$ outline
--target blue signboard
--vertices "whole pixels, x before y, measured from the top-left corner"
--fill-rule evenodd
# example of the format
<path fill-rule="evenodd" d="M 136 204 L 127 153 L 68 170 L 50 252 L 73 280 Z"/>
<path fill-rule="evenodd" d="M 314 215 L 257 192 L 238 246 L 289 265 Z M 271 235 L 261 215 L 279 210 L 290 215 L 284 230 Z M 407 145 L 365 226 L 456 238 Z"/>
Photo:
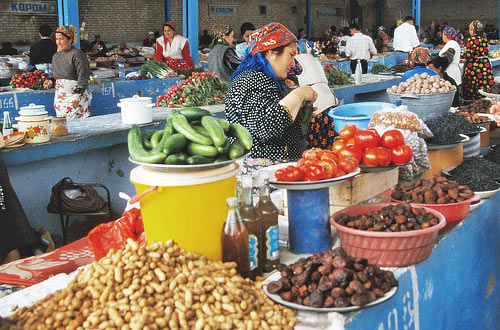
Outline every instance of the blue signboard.
<path fill-rule="evenodd" d="M 223 16 L 232 15 L 236 15 L 237 13 L 237 7 L 232 5 L 209 5 L 209 14 L 210 16 L 214 16 L 225 15 Z"/>
<path fill-rule="evenodd" d="M 45 2 L 39 1 L 34 2 L 20 1 L 8 2 L 4 1 L 0 1 L 0 13 L 28 14 L 31 15 L 57 15 L 57 5 L 56 1 L 49 1 Z"/>
<path fill-rule="evenodd" d="M 320 19 L 332 19 L 335 17 L 336 11 L 334 10 L 318 10 L 317 13 L 317 18 Z"/>

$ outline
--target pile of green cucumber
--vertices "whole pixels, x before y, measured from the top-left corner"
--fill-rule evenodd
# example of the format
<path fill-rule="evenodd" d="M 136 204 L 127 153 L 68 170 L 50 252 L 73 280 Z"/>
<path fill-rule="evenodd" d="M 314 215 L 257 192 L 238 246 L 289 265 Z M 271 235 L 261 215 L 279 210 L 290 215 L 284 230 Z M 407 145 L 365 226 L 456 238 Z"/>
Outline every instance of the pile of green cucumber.
<path fill-rule="evenodd" d="M 246 128 L 236 123 L 230 123 L 223 119 L 213 117 L 208 110 L 193 107 L 179 110 L 173 110 L 171 115 L 167 119 L 165 128 L 161 130 L 146 130 L 143 134 L 137 125 L 133 125 L 128 135 L 128 147 L 131 158 L 135 161 L 154 164 L 187 165 L 217 163 L 239 158 L 252 148 L 252 137 Z M 229 137 L 233 138 L 231 143 Z"/>

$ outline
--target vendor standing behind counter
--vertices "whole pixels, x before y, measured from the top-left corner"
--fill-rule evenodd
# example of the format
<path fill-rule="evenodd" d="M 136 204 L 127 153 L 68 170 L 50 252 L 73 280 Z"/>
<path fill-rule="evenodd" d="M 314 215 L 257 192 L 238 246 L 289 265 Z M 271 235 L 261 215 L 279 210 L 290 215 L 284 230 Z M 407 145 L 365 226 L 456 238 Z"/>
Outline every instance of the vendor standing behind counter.
<path fill-rule="evenodd" d="M 175 24 L 172 22 L 166 22 L 164 25 L 164 36 L 158 38 L 156 44 L 155 61 L 159 61 L 164 62 L 166 58 L 171 58 L 175 59 L 184 60 L 190 67 L 194 67 L 194 63 L 190 54 L 190 50 L 189 43 L 187 39 L 181 36 L 176 34 L 175 29 Z"/>
<path fill-rule="evenodd" d="M 86 55 L 80 50 L 74 47 L 73 43 L 76 38 L 76 29 L 71 26 L 60 26 L 56 32 L 56 43 L 58 47 L 58 51 L 53 57 L 52 61 L 55 84 L 55 88 L 54 107 L 57 117 L 64 117 L 68 119 L 76 119 L 85 118 L 90 116 L 90 103 L 93 96 L 88 89 L 88 82 L 90 78 L 90 70 L 88 61 Z M 44 82 L 44 88 L 51 88 L 54 84 L 51 80 Z"/>
<path fill-rule="evenodd" d="M 305 137 L 302 133 L 300 123 L 295 120 L 300 109 L 305 104 L 312 104 L 316 98 L 316 94 L 310 86 L 298 87 L 285 96 L 285 87 L 278 81 L 286 79 L 288 72 L 295 64 L 294 57 L 297 53 L 297 37 L 280 23 L 270 23 L 250 34 L 251 43 L 247 55 L 231 78 L 231 83 L 227 93 L 225 102 L 227 119 L 245 126 L 251 134 L 254 141 L 250 157 L 255 158 L 264 158 L 272 160 L 289 159 L 299 159 L 305 148 Z"/>
<path fill-rule="evenodd" d="M 227 25 L 219 24 L 213 27 L 212 31 L 214 38 L 212 44 L 212 49 L 208 57 L 208 69 L 210 72 L 214 72 L 224 81 L 229 81 L 231 75 L 235 72 L 239 65 L 240 61 L 233 47 L 232 47 L 234 40 L 234 30 Z"/>

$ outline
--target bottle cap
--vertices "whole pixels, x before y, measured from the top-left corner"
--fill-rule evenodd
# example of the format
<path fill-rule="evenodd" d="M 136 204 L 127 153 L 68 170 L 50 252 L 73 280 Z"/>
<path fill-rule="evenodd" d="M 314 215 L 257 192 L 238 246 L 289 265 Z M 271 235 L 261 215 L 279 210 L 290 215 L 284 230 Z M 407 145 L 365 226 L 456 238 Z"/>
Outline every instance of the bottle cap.
<path fill-rule="evenodd" d="M 252 175 L 242 175 L 241 178 L 242 186 L 245 187 L 252 187 L 253 185 L 253 179 Z"/>
<path fill-rule="evenodd" d="M 230 197 L 226 199 L 228 206 L 234 206 L 238 205 L 238 201 L 236 197 Z"/>
<path fill-rule="evenodd" d="M 402 103 L 402 101 L 400 100 L 395 100 L 394 104 L 397 106 L 400 106 Z"/>

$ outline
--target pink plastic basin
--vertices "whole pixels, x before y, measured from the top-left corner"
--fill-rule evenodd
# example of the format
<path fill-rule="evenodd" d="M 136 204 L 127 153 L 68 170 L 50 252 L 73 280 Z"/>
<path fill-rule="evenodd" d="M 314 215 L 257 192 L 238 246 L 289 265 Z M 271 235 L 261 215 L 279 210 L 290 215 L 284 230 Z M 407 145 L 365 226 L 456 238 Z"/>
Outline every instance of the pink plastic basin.
<path fill-rule="evenodd" d="M 400 232 L 379 232 L 367 231 L 349 228 L 338 224 L 335 220 L 339 215 L 345 213 L 350 216 L 354 216 L 364 214 L 369 214 L 373 211 L 382 209 L 384 207 L 392 205 L 397 205 L 397 203 L 376 203 L 372 204 L 363 204 L 349 207 L 333 214 L 330 218 L 330 223 L 338 232 L 342 247 L 349 256 L 366 258 L 369 262 L 382 266 L 395 266 L 397 267 L 406 266 L 418 263 L 428 258 L 432 251 L 437 237 L 438 231 L 446 225 L 446 221 L 443 215 L 432 209 L 424 207 L 425 211 L 433 213 L 439 220 L 439 223 L 435 226 L 424 229 Z"/>

